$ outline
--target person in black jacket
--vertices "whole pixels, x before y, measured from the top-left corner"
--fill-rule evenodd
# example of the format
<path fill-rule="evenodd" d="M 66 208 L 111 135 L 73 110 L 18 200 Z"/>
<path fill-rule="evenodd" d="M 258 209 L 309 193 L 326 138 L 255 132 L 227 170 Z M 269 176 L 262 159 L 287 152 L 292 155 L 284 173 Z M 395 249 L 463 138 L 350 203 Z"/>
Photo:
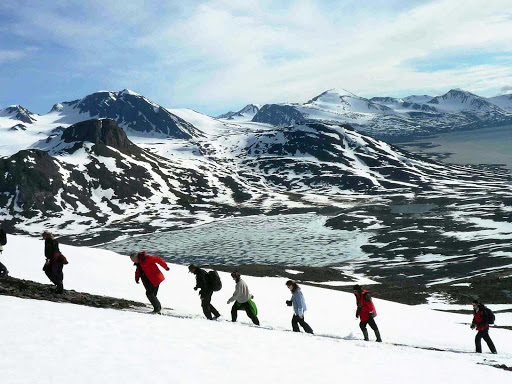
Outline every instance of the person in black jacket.
<path fill-rule="evenodd" d="M 44 231 L 42 234 L 42 237 L 45 242 L 45 246 L 44 251 L 46 259 L 43 270 L 52 283 L 56 285 L 55 293 L 60 294 L 64 292 L 63 285 L 63 265 L 68 263 L 66 259 L 62 254 L 59 249 L 59 245 L 53 234 L 48 231 Z"/>
<path fill-rule="evenodd" d="M 3 245 L 5 245 L 7 241 L 7 239 L 5 231 L 0 226 L 0 255 L 2 254 L 3 250 Z M 6 267 L 0 261 L 0 279 L 6 277 L 7 277 L 8 273 L 9 273 Z"/>
<path fill-rule="evenodd" d="M 215 320 L 220 317 L 220 313 L 216 309 L 211 303 L 213 291 L 212 287 L 210 286 L 207 272 L 193 264 L 188 267 L 190 273 L 196 274 L 196 287 L 195 285 L 194 290 L 200 289 L 199 294 L 201 300 L 201 304 L 203 312 L 207 319 L 211 320 Z"/>

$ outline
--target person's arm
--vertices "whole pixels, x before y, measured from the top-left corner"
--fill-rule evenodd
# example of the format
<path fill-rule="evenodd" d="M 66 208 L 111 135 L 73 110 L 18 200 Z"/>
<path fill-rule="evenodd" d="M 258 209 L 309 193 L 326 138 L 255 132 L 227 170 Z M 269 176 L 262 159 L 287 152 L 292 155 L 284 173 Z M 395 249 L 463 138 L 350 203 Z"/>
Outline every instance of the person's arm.
<path fill-rule="evenodd" d="M 149 255 L 145 257 L 155 263 L 157 263 L 168 272 L 169 268 L 165 261 L 161 258 L 157 256 L 153 256 Z"/>
<path fill-rule="evenodd" d="M 138 285 L 139 281 L 139 280 L 141 276 L 140 273 L 139 268 L 141 267 L 137 266 L 136 268 L 135 275 L 135 280 Z"/>
<path fill-rule="evenodd" d="M 237 284 L 236 282 L 235 290 L 232 296 L 227 302 L 227 304 L 230 304 L 232 302 L 233 302 L 238 299 L 239 295 L 240 297 L 241 284 L 239 281 Z"/>

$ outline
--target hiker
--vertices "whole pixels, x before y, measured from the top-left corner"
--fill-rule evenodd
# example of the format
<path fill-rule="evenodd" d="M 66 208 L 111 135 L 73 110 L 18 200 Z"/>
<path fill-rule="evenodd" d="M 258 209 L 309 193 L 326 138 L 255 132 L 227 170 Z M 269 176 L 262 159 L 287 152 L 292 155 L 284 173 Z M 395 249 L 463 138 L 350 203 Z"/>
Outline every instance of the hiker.
<path fill-rule="evenodd" d="M 296 282 L 291 280 L 286 281 L 286 285 L 292 293 L 292 299 L 285 302 L 289 306 L 293 306 L 294 314 L 292 318 L 292 328 L 294 332 L 300 332 L 299 323 L 303 328 L 306 333 L 314 334 L 312 328 L 305 322 L 304 317 L 304 312 L 307 310 L 305 300 L 300 288 Z"/>
<path fill-rule="evenodd" d="M 152 313 L 161 313 L 161 304 L 157 297 L 158 290 L 160 284 L 165 278 L 156 264 L 158 264 L 167 271 L 169 271 L 169 267 L 163 259 L 157 256 L 149 255 L 144 251 L 140 252 L 131 252 L 130 257 L 136 267 L 135 278 L 136 283 L 139 284 L 139 280 L 141 279 L 146 290 L 146 295 L 148 299 L 153 306 L 153 310 Z"/>
<path fill-rule="evenodd" d="M 354 285 L 353 289 L 356 300 L 357 309 L 356 312 L 356 318 L 360 318 L 360 328 L 363 333 L 365 341 L 369 341 L 368 332 L 366 328 L 367 324 L 374 330 L 377 342 L 382 342 L 379 330 L 376 323 L 374 319 L 377 315 L 370 293 L 359 285 Z"/>
<path fill-rule="evenodd" d="M 55 294 L 62 294 L 64 290 L 63 287 L 63 266 L 69 263 L 59 249 L 59 245 L 53 234 L 47 230 L 42 233 L 42 238 L 45 242 L 45 246 L 44 251 L 46 259 L 43 270 L 52 283 L 56 285 Z"/>
<path fill-rule="evenodd" d="M 481 303 L 477 300 L 473 300 L 472 304 L 473 308 L 473 320 L 471 325 L 471 329 L 477 329 L 477 334 L 475 338 L 476 353 L 482 353 L 481 341 L 482 337 L 486 342 L 490 350 L 493 354 L 497 354 L 496 349 L 488 333 L 489 329 L 489 322 L 488 313 L 486 307 Z"/>
<path fill-rule="evenodd" d="M 212 296 L 213 290 L 209 281 L 208 274 L 206 271 L 191 263 L 188 268 L 190 273 L 195 274 L 196 278 L 196 284 L 194 290 L 200 289 L 199 294 L 201 301 L 201 305 L 203 312 L 207 319 L 212 320 L 216 320 L 221 315 L 211 303 Z"/>
<path fill-rule="evenodd" d="M 7 242 L 7 238 L 6 233 L 0 225 L 0 256 L 3 252 L 3 247 Z M 0 279 L 3 278 L 7 277 L 8 273 L 9 273 L 5 265 L 0 262 Z"/>
<path fill-rule="evenodd" d="M 252 321 L 256 325 L 260 325 L 259 321 L 255 312 L 255 306 L 251 305 L 253 297 L 250 293 L 247 285 L 244 280 L 242 280 L 239 272 L 232 272 L 231 276 L 236 283 L 235 290 L 232 296 L 227 302 L 227 305 L 234 301 L 231 311 L 232 322 L 236 322 L 237 318 L 237 312 L 240 310 L 245 310 L 247 315 Z"/>

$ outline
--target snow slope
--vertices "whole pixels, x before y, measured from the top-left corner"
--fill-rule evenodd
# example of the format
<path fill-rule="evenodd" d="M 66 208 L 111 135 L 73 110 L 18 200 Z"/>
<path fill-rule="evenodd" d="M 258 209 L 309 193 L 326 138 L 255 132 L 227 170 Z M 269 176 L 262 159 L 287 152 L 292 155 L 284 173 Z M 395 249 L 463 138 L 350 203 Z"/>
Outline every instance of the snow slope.
<path fill-rule="evenodd" d="M 289 332 L 292 312 L 283 302 L 291 296 L 284 285 L 285 279 L 244 277 L 258 306 L 262 327 L 250 326 L 245 315 L 240 311 L 237 325 L 228 321 L 230 306 L 225 304 L 235 285 L 226 273 L 220 273 L 225 287 L 213 296 L 213 302 L 223 316 L 221 321 L 211 322 L 202 318 L 198 296 L 193 290 L 194 278 L 183 265 L 171 265 L 160 288 L 159 297 L 164 307 L 173 307 L 168 316 L 156 316 L 124 311 L 93 308 L 0 296 L 1 323 L 2 335 L 0 369 L 3 383 L 86 383 L 92 380 L 129 383 L 147 382 L 198 383 L 244 382 L 249 383 L 296 381 L 311 383 L 330 383 L 342 379 L 349 382 L 360 381 L 363 371 L 365 381 L 384 383 L 417 383 L 506 382 L 511 373 L 485 365 L 492 364 L 512 364 L 512 332 L 494 328 L 491 333 L 500 355 L 472 354 L 474 333 L 468 326 L 472 316 L 437 312 L 424 307 L 413 307 L 375 299 L 378 314 L 377 321 L 385 343 L 363 342 L 354 313 L 354 299 L 351 294 L 302 285 L 308 308 L 306 319 L 315 331 L 315 336 Z M 133 279 L 134 267 L 127 257 L 99 249 L 64 246 L 60 248 L 70 262 L 65 268 L 65 288 L 132 299 L 147 302 L 142 285 L 136 285 Z M 46 278 L 41 270 L 44 258 L 42 241 L 22 236 L 10 236 L 1 259 L 14 277 L 46 282 Z M 418 347 L 435 347 L 446 351 L 425 350 Z M 373 292 L 378 298 L 378 286 Z"/>

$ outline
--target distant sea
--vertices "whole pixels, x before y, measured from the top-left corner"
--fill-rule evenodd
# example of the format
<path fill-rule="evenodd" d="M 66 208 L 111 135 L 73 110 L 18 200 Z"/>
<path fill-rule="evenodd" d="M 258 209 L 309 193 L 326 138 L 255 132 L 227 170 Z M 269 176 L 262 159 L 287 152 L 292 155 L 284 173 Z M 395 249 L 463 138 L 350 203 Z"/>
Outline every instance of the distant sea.
<path fill-rule="evenodd" d="M 502 164 L 510 170 L 512 170 L 512 125 L 507 127 L 489 128 L 485 128 L 469 131 L 439 134 L 434 137 L 421 139 L 397 145 L 411 152 L 431 154 L 438 153 L 443 155 L 443 161 L 448 163 L 463 164 Z"/>

